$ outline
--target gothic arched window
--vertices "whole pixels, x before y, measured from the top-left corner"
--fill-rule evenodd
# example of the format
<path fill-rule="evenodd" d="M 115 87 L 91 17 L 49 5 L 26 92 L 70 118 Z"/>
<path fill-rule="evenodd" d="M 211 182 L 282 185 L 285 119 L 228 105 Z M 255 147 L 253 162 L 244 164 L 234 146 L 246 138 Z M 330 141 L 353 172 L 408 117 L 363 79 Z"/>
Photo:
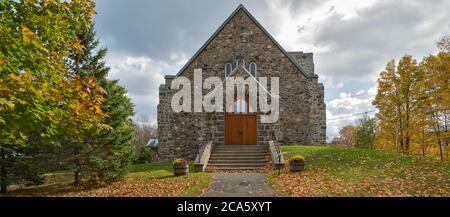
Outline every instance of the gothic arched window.
<path fill-rule="evenodd" d="M 232 70 L 232 64 L 230 63 L 226 63 L 225 66 L 225 70 L 224 68 L 225 73 L 225 77 L 227 77 L 231 74 Z"/>
<path fill-rule="evenodd" d="M 257 73 L 257 66 L 255 62 L 252 62 L 250 65 L 250 70 L 249 70 L 252 76 L 256 77 Z"/>

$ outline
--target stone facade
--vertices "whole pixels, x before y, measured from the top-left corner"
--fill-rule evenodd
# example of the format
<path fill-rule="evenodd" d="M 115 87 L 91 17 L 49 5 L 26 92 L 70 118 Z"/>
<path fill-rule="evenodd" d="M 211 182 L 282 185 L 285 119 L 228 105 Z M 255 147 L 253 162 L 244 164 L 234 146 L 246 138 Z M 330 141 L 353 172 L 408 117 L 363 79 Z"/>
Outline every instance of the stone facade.
<path fill-rule="evenodd" d="M 318 77 L 314 72 L 313 54 L 300 52 L 285 52 L 279 45 L 263 28 L 243 6 L 239 7 L 176 76 L 185 76 L 193 82 L 194 69 L 202 68 L 204 79 L 213 75 L 225 79 L 224 69 L 226 63 L 235 64 L 238 59 L 244 59 L 247 67 L 250 62 L 255 62 L 257 66 L 257 77 L 280 77 L 280 114 L 279 121 L 274 124 L 262 124 L 258 114 L 257 133 L 257 145 L 267 145 L 275 134 L 284 144 L 319 145 L 324 145 L 326 125 L 324 95 L 324 86 L 318 82 Z M 171 159 L 178 157 L 184 157 L 191 160 L 195 158 L 201 145 L 206 141 L 211 141 L 215 144 L 224 144 L 224 113 L 174 113 L 171 108 L 171 97 L 179 90 L 170 90 L 171 82 L 175 76 L 166 76 L 165 84 L 160 85 L 159 92 L 160 101 L 157 108 L 158 112 L 158 133 L 159 145 L 157 157 Z M 208 93 L 208 90 L 204 90 L 204 94 Z"/>

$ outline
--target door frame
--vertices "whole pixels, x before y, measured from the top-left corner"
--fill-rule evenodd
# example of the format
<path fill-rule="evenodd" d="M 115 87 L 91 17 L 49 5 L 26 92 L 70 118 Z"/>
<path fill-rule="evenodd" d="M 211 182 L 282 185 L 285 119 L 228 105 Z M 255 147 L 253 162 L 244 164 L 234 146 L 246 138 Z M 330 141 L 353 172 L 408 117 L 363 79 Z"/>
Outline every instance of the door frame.
<path fill-rule="evenodd" d="M 257 113 L 255 108 L 254 111 L 255 112 L 250 112 L 249 97 L 247 96 L 245 102 L 246 100 L 246 107 L 247 105 L 246 111 L 248 112 L 244 113 L 235 113 L 227 112 L 225 108 L 224 123 L 224 144 L 227 145 L 240 145 L 238 144 L 227 143 L 227 116 L 237 116 L 241 117 L 248 116 L 254 116 L 255 118 L 255 133 L 254 131 L 256 138 L 254 144 L 251 145 L 258 145 L 258 111 Z M 236 99 L 234 102 L 238 101 L 240 99 Z"/>

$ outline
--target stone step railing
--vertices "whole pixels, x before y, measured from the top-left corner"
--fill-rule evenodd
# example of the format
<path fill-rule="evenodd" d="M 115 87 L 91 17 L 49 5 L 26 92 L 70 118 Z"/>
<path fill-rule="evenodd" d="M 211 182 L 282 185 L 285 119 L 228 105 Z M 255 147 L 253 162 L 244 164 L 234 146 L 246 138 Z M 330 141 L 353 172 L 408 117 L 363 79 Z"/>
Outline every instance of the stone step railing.
<path fill-rule="evenodd" d="M 284 168 L 285 164 L 285 161 L 278 144 L 277 145 L 275 141 L 269 141 L 269 147 L 272 159 L 273 164 L 275 169 L 280 169 Z"/>
<path fill-rule="evenodd" d="M 208 142 L 203 143 L 200 148 L 199 152 L 194 162 L 194 168 L 196 172 L 204 172 L 206 168 L 210 158 L 212 149 L 213 149 L 213 145 L 212 141 L 208 141 Z"/>

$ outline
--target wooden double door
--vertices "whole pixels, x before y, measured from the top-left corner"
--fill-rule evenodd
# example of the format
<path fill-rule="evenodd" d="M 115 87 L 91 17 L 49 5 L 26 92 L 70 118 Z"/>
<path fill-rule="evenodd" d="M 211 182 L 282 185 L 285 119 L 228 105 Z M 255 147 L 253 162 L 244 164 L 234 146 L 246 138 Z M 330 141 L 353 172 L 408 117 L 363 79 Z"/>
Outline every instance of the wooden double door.
<path fill-rule="evenodd" d="M 241 102 L 237 101 L 237 103 L 241 103 L 241 105 L 237 107 L 238 112 L 233 113 L 225 112 L 225 144 L 236 145 L 240 144 L 245 145 L 251 144 L 256 145 L 257 141 L 257 116 L 256 112 L 251 111 L 248 106 L 248 100 L 246 100 L 243 106 Z"/>

